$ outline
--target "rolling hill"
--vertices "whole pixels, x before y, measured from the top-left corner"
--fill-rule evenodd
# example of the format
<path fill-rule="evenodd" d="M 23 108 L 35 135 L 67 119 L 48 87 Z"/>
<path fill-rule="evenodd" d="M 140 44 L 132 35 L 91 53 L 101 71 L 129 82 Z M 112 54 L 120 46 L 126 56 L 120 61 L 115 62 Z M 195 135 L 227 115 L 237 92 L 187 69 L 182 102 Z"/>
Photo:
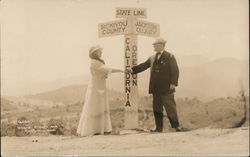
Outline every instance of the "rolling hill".
<path fill-rule="evenodd" d="M 222 58 L 224 59 L 219 59 L 211 61 L 205 62 L 200 62 L 203 64 L 192 64 L 195 66 L 179 66 L 180 73 L 179 80 L 179 85 L 176 89 L 176 97 L 197 97 L 201 99 L 207 99 L 220 97 L 233 96 L 238 95 L 243 90 L 248 96 L 249 78 L 249 72 L 248 66 L 249 62 L 235 59 L 231 58 Z M 149 70 L 146 70 L 138 75 L 138 83 L 140 94 L 143 95 L 147 94 L 149 81 Z M 111 77 L 108 81 L 108 86 L 112 89 L 123 89 L 123 76 L 117 76 Z M 185 63 L 187 65 L 187 59 Z M 189 60 L 193 61 L 194 59 Z"/>
<path fill-rule="evenodd" d="M 201 56 L 193 55 L 194 56 L 189 56 L 178 58 L 177 59 L 179 66 L 180 74 L 179 81 L 179 85 L 176 89 L 176 97 L 196 97 L 200 99 L 214 99 L 212 98 L 231 96 L 239 95 L 241 91 L 244 91 L 247 96 L 248 94 L 249 80 L 249 68 L 248 70 L 249 60 L 240 60 L 232 58 L 223 58 L 215 60 L 210 60 L 206 58 Z M 78 76 L 51 82 L 50 83 L 36 84 L 44 87 L 42 91 L 38 92 L 33 92 L 28 96 L 31 98 L 36 98 L 49 100 L 56 101 L 61 101 L 65 103 L 74 103 L 78 101 L 82 101 L 84 98 L 88 82 L 90 75 L 82 75 Z M 123 97 L 124 87 L 124 74 L 111 74 L 107 80 L 107 86 L 109 90 L 110 95 L 114 98 L 119 96 Z M 149 74 L 149 70 L 146 70 L 138 75 L 138 84 L 139 92 L 141 96 L 148 95 Z M 34 85 L 33 88 L 37 88 Z"/>
<path fill-rule="evenodd" d="M 78 102 L 82 102 L 84 101 L 87 88 L 87 85 L 81 85 L 77 84 L 75 85 L 71 85 L 54 90 L 46 92 L 44 92 L 37 94 L 24 96 L 27 98 L 43 100 L 48 100 L 54 102 L 61 102 L 65 104 L 73 104 Z M 108 90 L 108 94 L 110 95 L 110 99 L 117 98 L 123 96 L 123 93 L 111 90 Z"/>
<path fill-rule="evenodd" d="M 63 87 L 55 90 L 44 92 L 38 94 L 32 95 L 28 95 L 25 97 L 34 99 L 49 100 L 55 102 L 61 102 L 65 104 L 74 103 L 75 103 L 78 101 L 83 101 L 83 97 L 84 97 L 86 91 L 87 85 L 68 85 L 70 86 Z"/>
<path fill-rule="evenodd" d="M 17 106 L 15 106 L 13 102 L 7 99 L 3 98 L 1 98 L 1 112 L 6 111 L 17 110 L 18 109 Z"/>
<path fill-rule="evenodd" d="M 177 58 L 178 64 L 181 67 L 190 67 L 200 65 L 211 61 L 211 60 L 203 56 L 199 55 L 191 55 L 189 56 L 185 56 Z"/>
<path fill-rule="evenodd" d="M 241 91 L 243 91 L 248 94 L 249 81 L 248 80 L 249 76 L 248 69 L 248 62 L 230 58 L 223 58 L 225 59 L 220 59 L 196 66 L 190 67 L 183 67 L 180 71 L 180 78 L 178 90 L 178 95 L 182 97 L 190 97 L 209 98 L 222 97 L 239 95 Z"/>

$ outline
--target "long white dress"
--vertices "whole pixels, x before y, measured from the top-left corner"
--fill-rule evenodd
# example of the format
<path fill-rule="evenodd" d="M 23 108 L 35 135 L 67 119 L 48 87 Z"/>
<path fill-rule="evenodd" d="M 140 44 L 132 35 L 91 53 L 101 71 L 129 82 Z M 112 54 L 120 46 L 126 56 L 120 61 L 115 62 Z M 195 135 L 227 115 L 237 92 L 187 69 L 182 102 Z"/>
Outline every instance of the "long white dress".
<path fill-rule="evenodd" d="M 104 64 L 97 60 L 92 59 L 90 69 L 91 73 L 91 77 L 92 76 L 88 85 L 86 94 L 85 98 L 85 102 L 83 107 L 82 112 L 77 130 L 77 133 L 82 136 L 94 135 L 95 133 L 104 134 L 104 132 L 111 132 L 112 130 L 110 115 L 109 104 L 107 95 L 106 80 L 107 76 L 111 73 L 112 70 L 104 65 Z"/>

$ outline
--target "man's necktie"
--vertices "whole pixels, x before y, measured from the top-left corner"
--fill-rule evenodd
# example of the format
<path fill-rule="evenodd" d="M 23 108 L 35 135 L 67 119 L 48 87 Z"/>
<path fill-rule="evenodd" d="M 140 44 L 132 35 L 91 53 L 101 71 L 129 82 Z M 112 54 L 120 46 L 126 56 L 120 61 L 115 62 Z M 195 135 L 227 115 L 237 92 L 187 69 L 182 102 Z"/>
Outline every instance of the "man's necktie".
<path fill-rule="evenodd" d="M 156 55 L 154 62 L 154 70 L 155 72 L 159 72 L 158 61 L 158 57 L 162 54 L 159 52 L 157 52 Z"/>
<path fill-rule="evenodd" d="M 159 60 L 159 56 L 162 54 L 159 52 L 157 52 L 156 55 L 156 60 L 154 61 L 158 61 Z"/>

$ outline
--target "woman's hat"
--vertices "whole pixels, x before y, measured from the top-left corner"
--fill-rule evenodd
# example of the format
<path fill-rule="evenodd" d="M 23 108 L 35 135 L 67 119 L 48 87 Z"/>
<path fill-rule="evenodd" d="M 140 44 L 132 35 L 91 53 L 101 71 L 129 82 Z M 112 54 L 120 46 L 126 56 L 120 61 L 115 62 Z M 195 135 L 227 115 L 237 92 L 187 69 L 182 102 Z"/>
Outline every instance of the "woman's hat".
<path fill-rule="evenodd" d="M 100 50 L 104 49 L 99 45 L 94 45 L 96 46 L 92 46 L 89 50 L 89 54 L 94 53 L 92 52 L 96 52 L 95 51 L 100 49 Z"/>
<path fill-rule="evenodd" d="M 163 44 L 167 43 L 165 42 L 167 41 L 162 38 L 156 38 L 154 43 L 153 44 L 153 45 L 161 43 Z"/>

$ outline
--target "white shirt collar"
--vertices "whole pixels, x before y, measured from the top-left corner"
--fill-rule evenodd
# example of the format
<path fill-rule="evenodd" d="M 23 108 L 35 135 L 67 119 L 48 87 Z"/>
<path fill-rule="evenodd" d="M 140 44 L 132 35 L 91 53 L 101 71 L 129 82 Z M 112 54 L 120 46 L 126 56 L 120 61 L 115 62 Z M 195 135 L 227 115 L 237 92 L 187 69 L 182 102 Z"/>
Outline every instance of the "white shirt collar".
<path fill-rule="evenodd" d="M 163 50 L 161 51 L 159 56 L 165 51 Z"/>

